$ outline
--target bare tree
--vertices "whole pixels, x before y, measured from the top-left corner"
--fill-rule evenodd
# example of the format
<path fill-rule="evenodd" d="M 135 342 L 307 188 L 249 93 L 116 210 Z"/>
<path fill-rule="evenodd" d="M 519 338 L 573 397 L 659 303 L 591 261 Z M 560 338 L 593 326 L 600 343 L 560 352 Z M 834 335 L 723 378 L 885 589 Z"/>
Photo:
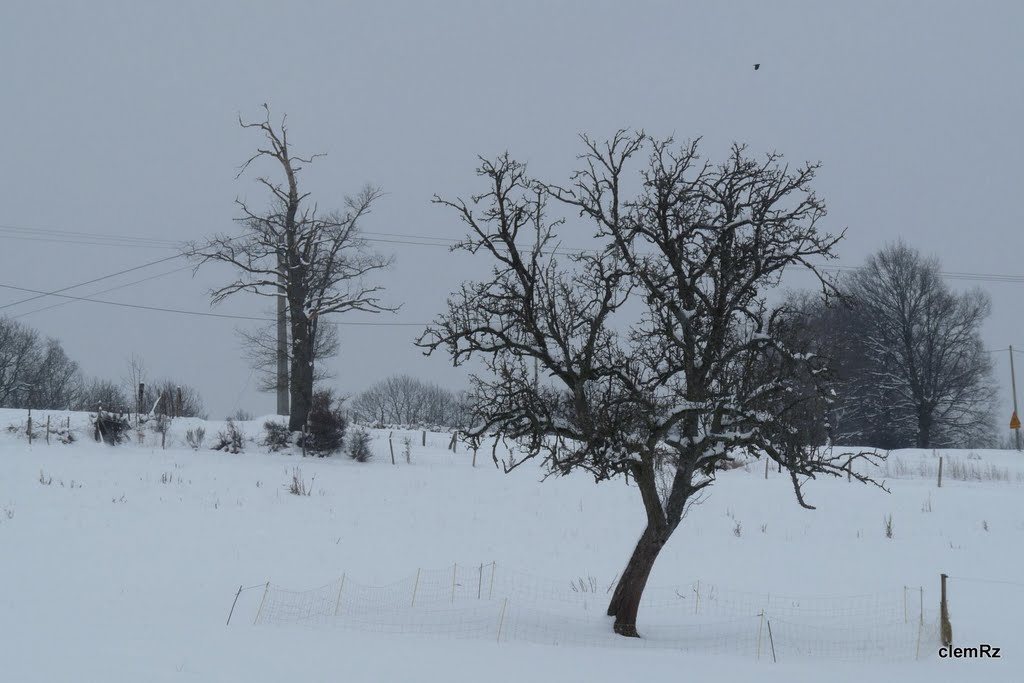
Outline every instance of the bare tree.
<path fill-rule="evenodd" d="M 190 385 L 166 378 L 146 385 L 144 400 L 144 408 L 147 412 L 152 411 L 155 415 L 185 417 L 195 417 L 206 418 L 206 414 L 201 396 L 197 389 Z M 178 406 L 179 395 L 181 400 Z"/>
<path fill-rule="evenodd" d="M 848 459 L 871 458 L 870 454 L 837 454 L 810 439 L 809 421 L 824 422 L 829 395 L 826 372 L 815 356 L 787 348 L 777 334 L 781 313 L 765 307 L 763 292 L 777 284 L 784 268 L 805 267 L 816 273 L 814 261 L 831 256 L 838 238 L 817 231 L 825 206 L 810 189 L 816 165 L 790 170 L 775 153 L 757 161 L 736 145 L 725 162 L 716 166 L 699 161 L 696 142 L 676 148 L 672 142 L 622 130 L 604 145 L 585 137 L 580 169 L 567 187 L 532 181 L 523 165 L 505 155 L 478 168 L 488 188 L 468 201 L 435 199 L 455 212 L 470 231 L 458 248 L 488 257 L 494 264 L 491 279 L 466 283 L 450 297 L 448 309 L 417 341 L 429 353 L 444 348 L 456 365 L 479 356 L 486 371 L 472 377 L 474 422 L 468 437 L 496 433 L 518 440 L 523 454 L 502 462 L 507 472 L 533 457 L 542 457 L 552 474 L 584 469 L 600 481 L 624 475 L 636 482 L 648 521 L 615 589 L 608 610 L 617 633 L 635 637 L 640 600 L 654 563 L 689 507 L 739 453 L 770 458 L 789 471 L 797 501 L 807 508 L 801 485 L 818 474 L 845 476 Z M 564 205 L 590 223 L 599 244 L 596 251 L 556 258 L 558 220 L 547 217 L 550 205 Z M 627 194 L 627 167 L 646 152 L 635 195 Z M 818 275 L 825 292 L 830 284 Z"/>
<path fill-rule="evenodd" d="M 462 427 L 465 423 L 463 402 L 458 394 L 436 384 L 425 382 L 409 375 L 402 374 L 389 377 L 376 383 L 356 396 L 352 403 L 352 408 L 361 421 L 382 424 Z"/>
<path fill-rule="evenodd" d="M 23 407 L 28 405 L 28 396 L 31 389 L 32 378 L 40 362 L 40 338 L 36 331 L 8 317 L 0 317 L 0 407 Z"/>
<path fill-rule="evenodd" d="M 290 146 L 285 118 L 276 128 L 271 122 L 269 108 L 265 105 L 265 120 L 250 124 L 238 119 L 243 129 L 255 129 L 263 135 L 265 146 L 259 148 L 240 168 L 239 177 L 255 162 L 269 160 L 284 179 L 278 181 L 262 175 L 256 179 L 270 194 L 270 208 L 255 212 L 245 201 L 237 200 L 242 215 L 237 219 L 246 231 L 240 236 L 217 235 L 202 245 L 191 244 L 187 253 L 198 261 L 197 268 L 210 261 L 229 264 L 238 272 L 236 280 L 211 292 L 213 304 L 241 291 L 286 300 L 290 343 L 290 430 L 302 430 L 312 401 L 318 336 L 329 315 L 354 311 L 375 313 L 397 310 L 382 303 L 378 295 L 384 287 L 367 284 L 366 277 L 389 266 L 392 260 L 371 251 L 359 235 L 359 225 L 383 193 L 379 188 L 367 186 L 355 196 L 344 199 L 345 211 L 321 212 L 299 188 L 299 173 L 320 154 L 306 157 L 295 155 Z"/>
<path fill-rule="evenodd" d="M 857 323 L 869 362 L 854 378 L 860 394 L 875 393 L 862 402 L 864 408 L 913 436 L 913 444 L 920 448 L 971 444 L 991 436 L 994 389 L 991 360 L 981 339 L 980 328 L 991 309 L 988 295 L 979 289 L 955 294 L 942 279 L 938 260 L 927 258 L 903 243 L 892 244 L 868 258 L 866 264 L 849 278 L 848 289 L 857 313 Z"/>
<path fill-rule="evenodd" d="M 97 411 L 101 406 L 104 410 L 118 412 L 126 410 L 135 403 L 129 400 L 120 384 L 112 381 L 99 379 L 93 379 L 84 383 L 82 391 L 73 407 L 74 410 L 89 411 Z"/>
<path fill-rule="evenodd" d="M 83 379 L 77 362 L 68 357 L 60 342 L 52 338 L 48 338 L 40 356 L 38 366 L 34 369 L 30 382 L 33 386 L 33 408 L 66 410 L 76 403 L 83 387 Z"/>
<path fill-rule="evenodd" d="M 47 409 L 67 409 L 75 403 L 82 386 L 82 378 L 78 364 L 68 356 L 59 340 L 52 338 L 43 338 L 32 328 L 9 318 L 0 318 L 0 407 L 28 407 Z"/>
<path fill-rule="evenodd" d="M 288 377 L 278 378 L 278 342 L 276 324 L 270 324 L 250 330 L 237 329 L 236 333 L 241 341 L 242 355 L 258 375 L 258 390 L 266 392 L 276 392 L 281 388 L 288 390 Z M 318 384 L 334 376 L 323 362 L 336 356 L 340 347 L 340 341 L 337 327 L 333 325 L 320 326 L 314 342 L 313 356 L 314 360 L 314 383 Z M 291 362 L 291 352 L 286 357 Z"/>

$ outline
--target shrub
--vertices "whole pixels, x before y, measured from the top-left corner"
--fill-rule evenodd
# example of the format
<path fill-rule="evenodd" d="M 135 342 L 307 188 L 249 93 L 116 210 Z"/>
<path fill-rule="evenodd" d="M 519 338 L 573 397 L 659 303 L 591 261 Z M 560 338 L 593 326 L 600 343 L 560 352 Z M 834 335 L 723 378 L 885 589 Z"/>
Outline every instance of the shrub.
<path fill-rule="evenodd" d="M 228 419 L 225 429 L 219 432 L 213 450 L 222 450 L 234 454 L 241 453 L 244 448 L 244 438 L 233 419 Z"/>
<path fill-rule="evenodd" d="M 342 448 L 345 434 L 348 425 L 342 409 L 342 400 L 336 398 L 331 390 L 318 390 L 314 394 L 307 420 L 307 426 L 303 440 L 305 448 L 308 452 L 322 457 L 338 451 Z"/>
<path fill-rule="evenodd" d="M 96 441 L 102 441 L 110 445 L 117 445 L 125 440 L 131 427 L 127 419 L 123 416 L 115 415 L 111 413 L 100 411 L 93 417 L 94 433 L 94 437 Z"/>
<path fill-rule="evenodd" d="M 302 477 L 301 468 L 295 467 L 292 473 L 292 480 L 288 488 L 289 493 L 299 496 L 311 496 L 312 488 L 315 481 L 315 474 L 308 486 Z"/>
<path fill-rule="evenodd" d="M 197 450 L 202 447 L 203 442 L 205 438 L 205 428 L 201 427 L 193 428 L 186 429 L 186 440 L 188 444 L 193 450 Z"/>
<path fill-rule="evenodd" d="M 359 462 L 367 462 L 373 455 L 370 445 L 371 438 L 369 433 L 362 429 L 357 429 L 350 435 L 348 451 L 349 456 Z"/>
<path fill-rule="evenodd" d="M 282 423 L 271 420 L 267 420 L 264 424 L 264 435 L 262 443 L 272 452 L 277 452 L 288 448 L 292 442 L 292 434 L 289 430 L 287 425 Z"/>

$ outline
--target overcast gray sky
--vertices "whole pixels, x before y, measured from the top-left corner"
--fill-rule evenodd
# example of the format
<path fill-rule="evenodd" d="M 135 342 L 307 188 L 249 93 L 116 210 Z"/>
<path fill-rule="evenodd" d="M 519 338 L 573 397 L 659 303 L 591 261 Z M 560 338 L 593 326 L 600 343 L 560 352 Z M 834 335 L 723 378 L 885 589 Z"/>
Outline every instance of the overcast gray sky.
<path fill-rule="evenodd" d="M 704 156 L 720 160 L 734 139 L 761 151 L 775 148 L 792 161 L 819 160 L 824 164 L 816 188 L 829 204 L 828 229 L 849 229 L 838 262 L 858 266 L 867 254 L 898 237 L 942 259 L 945 271 L 1018 275 L 1017 282 L 951 282 L 990 290 L 994 312 L 984 331 L 991 348 L 1024 347 L 1021 209 L 1024 103 L 1024 2 L 320 2 L 53 2 L 6 0 L 0 7 L 0 117 L 5 135 L 0 158 L 0 284 L 49 291 L 174 254 L 154 242 L 97 246 L 78 234 L 60 239 L 42 229 L 182 242 L 233 229 L 236 196 L 258 204 L 263 198 L 252 174 L 235 181 L 236 170 L 260 141 L 254 132 L 239 129 L 236 117 L 258 118 L 263 101 L 287 117 L 296 151 L 329 153 L 306 170 L 303 182 L 325 209 L 370 181 L 389 192 L 363 226 L 366 231 L 456 239 L 463 234 L 453 216 L 428 202 L 432 194 L 464 195 L 478 188 L 473 173 L 477 156 L 510 151 L 543 177 L 562 180 L 572 168 L 580 131 L 603 139 L 626 126 L 683 139 L 702 136 Z M 258 393 L 232 330 L 238 323 L 77 302 L 33 313 L 59 300 L 46 299 L 0 309 L 61 340 L 87 374 L 121 378 L 130 355 L 141 355 L 153 377 L 169 375 L 199 387 L 213 418 L 240 407 L 262 415 L 272 411 L 272 396 Z M 352 327 L 342 329 L 342 354 L 332 362 L 341 391 L 354 392 L 391 373 L 406 372 L 460 387 L 464 379 L 441 358 L 424 359 L 410 344 L 420 328 Z M 425 323 L 440 311 L 450 290 L 478 271 L 470 258 L 435 247 L 375 243 L 397 259 L 386 279 L 389 300 L 404 307 L 387 321 Z M 108 300 L 209 311 L 208 290 L 231 272 L 211 265 L 194 278 L 185 270 L 99 296 Z M 172 261 L 72 291 L 81 296 L 184 266 Z M 257 316 L 267 311 L 265 300 L 238 296 L 213 311 Z M 1009 421 L 1008 360 L 1004 351 L 995 362 Z M 568 227 L 565 244 L 584 242 L 590 226 Z M 26 293 L 0 288 L 0 307 L 24 298 Z"/>

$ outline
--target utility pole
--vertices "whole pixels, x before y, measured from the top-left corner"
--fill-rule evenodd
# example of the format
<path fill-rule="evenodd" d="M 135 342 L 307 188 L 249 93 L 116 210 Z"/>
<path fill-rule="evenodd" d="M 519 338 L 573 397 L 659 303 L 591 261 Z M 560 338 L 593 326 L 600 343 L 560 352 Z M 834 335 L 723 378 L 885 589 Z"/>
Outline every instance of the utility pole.
<path fill-rule="evenodd" d="M 1022 449 L 1020 427 L 1021 427 L 1018 413 L 1017 394 L 1015 381 L 1014 360 L 1014 353 L 1012 345 L 1009 347 L 1012 391 L 1013 399 L 1013 413 L 1010 425 L 1015 433 L 1015 440 L 1016 450 L 1021 451 Z"/>
<path fill-rule="evenodd" d="M 287 344 L 287 312 L 285 296 L 286 292 L 285 263 L 283 256 L 279 252 L 278 259 L 278 269 L 279 279 L 277 305 L 277 415 L 289 416 L 289 378 Z"/>

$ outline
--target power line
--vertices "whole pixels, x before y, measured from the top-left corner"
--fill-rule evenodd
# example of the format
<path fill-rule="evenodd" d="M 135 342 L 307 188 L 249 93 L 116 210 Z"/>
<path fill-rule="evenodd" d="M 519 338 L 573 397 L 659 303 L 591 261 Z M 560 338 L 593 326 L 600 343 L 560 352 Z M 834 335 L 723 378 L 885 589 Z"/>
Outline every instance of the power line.
<path fill-rule="evenodd" d="M 0 224 L 0 238 L 4 238 L 96 246 L 175 249 L 182 249 L 182 243 L 169 240 L 100 233 L 88 233 L 47 228 L 37 228 Z M 451 247 L 465 241 L 460 239 L 427 236 L 404 233 L 365 231 L 360 234 L 360 239 L 367 242 L 419 247 Z M 939 275 L 947 279 L 997 283 L 1024 284 L 1024 275 L 997 273 L 950 271 L 939 271 Z M 545 253 L 570 255 L 601 254 L 602 250 L 558 246 Z M 857 272 L 861 267 L 826 263 L 815 266 L 822 271 Z M 232 242 L 245 236 L 231 238 Z M 19 234 L 1 234 L 13 231 Z M 31 237 L 41 233 L 44 237 Z"/>
<path fill-rule="evenodd" d="M 191 270 L 192 266 L 185 266 L 151 276 L 91 293 L 89 296 L 93 297 L 113 291 L 119 290 L 149 281 L 187 270 Z M 18 314 L 10 317 L 16 319 L 42 312 L 73 303 L 75 302 L 71 300 L 64 301 Z"/>
<path fill-rule="evenodd" d="M 10 285 L 0 284 L 0 288 L 18 291 L 35 293 L 46 296 L 55 296 L 67 299 L 135 309 L 204 317 L 267 322 L 276 322 L 276 318 L 270 318 L 232 314 L 227 314 L 152 306 L 119 302 L 48 292 Z M 321 321 L 325 324 L 344 326 L 354 326 L 425 327 L 427 323 L 395 322 L 361 322 Z"/>
<path fill-rule="evenodd" d="M 89 233 L 49 228 L 15 226 L 7 224 L 0 224 L 0 232 L 9 232 L 36 235 L 47 235 L 80 238 L 95 240 L 107 240 L 128 243 L 160 244 L 166 246 L 178 246 L 176 241 L 157 238 L 98 233 Z"/>
<path fill-rule="evenodd" d="M 0 310 L 2 310 L 48 296 L 57 296 L 66 291 L 105 280 L 182 257 L 181 253 L 176 255 L 148 262 L 144 264 L 99 277 L 83 282 L 68 286 L 49 292 L 45 292 L 34 290 L 24 289 L 24 291 L 30 291 L 37 292 L 37 296 L 28 297 L 8 304 L 0 305 Z M 12 289 L 19 289 L 15 287 L 8 287 Z"/>

